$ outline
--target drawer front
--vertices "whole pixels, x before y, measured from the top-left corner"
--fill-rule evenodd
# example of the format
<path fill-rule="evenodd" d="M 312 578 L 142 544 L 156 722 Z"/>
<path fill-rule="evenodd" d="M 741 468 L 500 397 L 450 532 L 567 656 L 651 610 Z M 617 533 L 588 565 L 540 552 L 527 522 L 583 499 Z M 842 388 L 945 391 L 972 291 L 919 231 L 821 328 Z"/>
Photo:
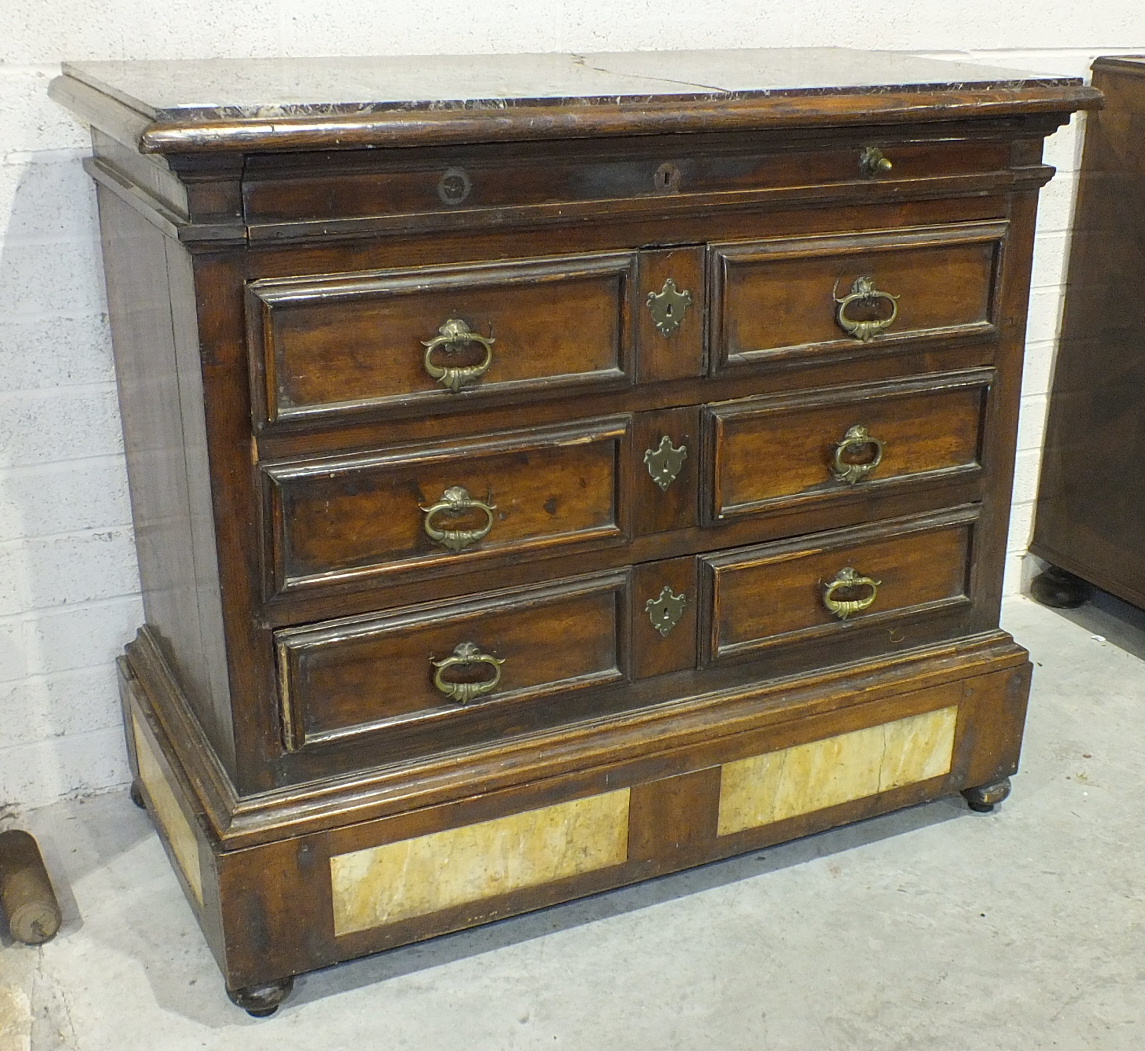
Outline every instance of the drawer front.
<path fill-rule="evenodd" d="M 269 548 L 265 554 L 268 594 L 419 569 L 448 573 L 451 567 L 542 552 L 557 547 L 625 542 L 629 531 L 621 516 L 619 496 L 631 425 L 629 416 L 564 426 L 478 437 L 419 449 L 262 465 Z"/>
<path fill-rule="evenodd" d="M 457 735 L 472 731 L 491 713 L 504 720 L 506 706 L 518 706 L 589 687 L 622 681 L 627 675 L 628 572 L 620 571 L 545 586 L 515 589 L 460 602 L 430 604 L 385 615 L 354 618 L 276 633 L 285 744 L 292 750 L 383 732 L 433 732 L 430 724 L 439 723 L 443 733 Z M 442 739 L 437 746 L 448 747 L 458 741 Z"/>
<path fill-rule="evenodd" d="M 824 648 L 814 651 L 814 660 L 825 665 L 833 662 L 832 640 L 873 625 L 880 626 L 876 652 L 884 651 L 897 626 L 913 617 L 969 609 L 973 531 L 979 510 L 973 506 L 941 513 L 719 553 L 701 558 L 708 623 L 703 656 L 705 664 L 748 656 L 791 644 L 822 642 Z"/>
<path fill-rule="evenodd" d="M 843 387 L 813 394 L 753 398 L 706 407 L 704 427 L 708 461 L 712 466 L 712 490 L 706 516 L 708 524 L 743 516 L 891 490 L 981 475 L 983 459 L 982 436 L 993 370 L 976 370 L 891 383 Z"/>
<path fill-rule="evenodd" d="M 249 285 L 247 303 L 256 429 L 269 425 L 419 409 L 434 402 L 464 408 L 495 393 L 511 397 L 624 387 L 633 381 L 633 357 L 629 318 L 637 254 L 620 252 L 478 265 L 430 267 L 328 276 L 256 280 Z"/>
<path fill-rule="evenodd" d="M 870 234 L 784 238 L 745 242 L 716 243 L 709 246 L 711 281 L 710 371 L 825 356 L 851 356 L 924 340 L 994 336 L 994 289 L 1007 222 L 999 221 L 885 231 Z"/>
<path fill-rule="evenodd" d="M 982 141 L 908 141 L 867 138 L 815 148 L 796 143 L 787 134 L 785 144 L 732 145 L 727 138 L 686 136 L 687 153 L 679 136 L 625 140 L 603 145 L 598 141 L 568 141 L 546 147 L 531 144 L 526 154 L 508 144 L 483 147 L 364 152 L 340 157 L 340 171 L 332 174 L 327 154 L 275 160 L 264 168 L 255 156 L 244 178 L 245 213 L 255 239 L 295 237 L 301 224 L 373 219 L 380 228 L 409 226 L 415 216 L 420 227 L 446 227 L 495 209 L 499 218 L 572 215 L 603 202 L 626 202 L 624 212 L 671 211 L 694 203 L 697 196 L 761 198 L 769 194 L 806 195 L 812 186 L 887 183 L 1003 171 L 1011 164 L 1009 143 Z"/>

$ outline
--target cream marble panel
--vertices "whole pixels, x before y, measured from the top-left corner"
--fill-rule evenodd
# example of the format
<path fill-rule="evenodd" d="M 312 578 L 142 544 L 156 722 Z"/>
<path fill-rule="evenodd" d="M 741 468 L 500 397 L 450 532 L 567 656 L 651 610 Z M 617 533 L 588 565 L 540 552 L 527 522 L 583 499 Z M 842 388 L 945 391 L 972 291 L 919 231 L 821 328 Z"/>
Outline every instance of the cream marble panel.
<path fill-rule="evenodd" d="M 629 789 L 625 789 L 330 857 L 335 934 L 339 936 L 623 863 L 628 853 Z"/>
<path fill-rule="evenodd" d="M 152 818 L 160 827 L 176 858 L 181 870 L 201 906 L 203 900 L 203 893 L 199 851 L 196 836 L 165 778 L 164 773 L 147 735 L 141 732 L 136 718 L 132 716 L 132 722 L 140 779 L 145 788 Z"/>
<path fill-rule="evenodd" d="M 954 706 L 729 763 L 722 767 L 718 833 L 725 835 L 787 819 L 941 775 L 950 770 L 958 708 Z"/>

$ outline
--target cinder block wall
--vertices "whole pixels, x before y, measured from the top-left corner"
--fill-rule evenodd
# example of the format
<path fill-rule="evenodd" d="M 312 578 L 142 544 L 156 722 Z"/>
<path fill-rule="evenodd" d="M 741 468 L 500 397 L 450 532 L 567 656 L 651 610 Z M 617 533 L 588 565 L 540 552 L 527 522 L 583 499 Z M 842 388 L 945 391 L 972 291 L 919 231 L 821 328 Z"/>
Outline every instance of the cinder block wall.
<path fill-rule="evenodd" d="M 711 0 L 700 4 L 599 0 L 476 0 L 460 7 L 431 0 L 302 3 L 298 0 L 248 0 L 242 5 L 215 0 L 113 0 L 94 6 L 74 0 L 10 0 L 0 6 L 0 806 L 30 807 L 127 781 L 112 662 L 142 617 L 97 242 L 94 194 L 80 166 L 87 133 L 45 94 L 61 60 L 390 53 L 605 50 L 829 45 L 916 51 L 1023 69 L 1084 75 L 1098 53 L 1145 51 L 1145 6 L 1138 0 L 1112 0 L 1080 7 L 1072 0 L 999 4 L 991 0 L 869 0 L 853 11 L 828 0 Z M 1048 154 L 1061 173 L 1045 194 L 1040 215 L 1008 587 L 1016 591 L 1030 526 L 1078 156 L 1076 127 L 1052 139 Z"/>

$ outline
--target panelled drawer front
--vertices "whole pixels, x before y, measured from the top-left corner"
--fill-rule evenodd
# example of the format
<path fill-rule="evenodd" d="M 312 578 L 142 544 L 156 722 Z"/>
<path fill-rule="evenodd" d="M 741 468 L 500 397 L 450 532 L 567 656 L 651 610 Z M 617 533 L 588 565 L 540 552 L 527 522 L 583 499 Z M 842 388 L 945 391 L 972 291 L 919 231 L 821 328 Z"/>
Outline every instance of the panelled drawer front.
<path fill-rule="evenodd" d="M 628 532 L 618 500 L 632 425 L 628 416 L 480 437 L 408 450 L 262 465 L 269 547 L 265 557 L 268 594 L 419 569 L 449 572 L 449 568 L 484 560 L 522 556 L 571 545 L 625 542 Z"/>
<path fill-rule="evenodd" d="M 459 733 L 479 722 L 490 712 L 576 690 L 623 681 L 627 675 L 628 571 L 618 571 L 544 586 L 514 589 L 465 601 L 429 604 L 384 615 L 353 618 L 276 632 L 285 742 L 290 750 L 418 725 L 423 730 L 438 722 L 444 733 Z"/>
<path fill-rule="evenodd" d="M 565 390 L 619 388 L 632 382 L 634 368 L 629 318 L 637 253 L 618 252 L 498 263 L 431 267 L 327 276 L 256 280 L 249 285 L 247 304 L 256 426 L 385 412 L 438 402 L 467 408 L 473 399 L 496 393 L 522 397 Z"/>
<path fill-rule="evenodd" d="M 702 660 L 706 663 L 749 656 L 777 647 L 801 643 L 824 642 L 817 663 L 831 664 L 830 640 L 869 625 L 892 625 L 912 617 L 969 608 L 974 525 L 979 513 L 976 505 L 950 511 L 701 556 L 704 598 L 709 615 Z M 859 606 L 843 616 L 829 608 L 828 599 L 838 604 L 853 602 Z M 845 585 L 848 569 L 856 583 Z"/>
<path fill-rule="evenodd" d="M 1007 222 L 993 221 L 832 236 L 801 237 L 710 244 L 711 303 L 710 372 L 780 361 L 854 354 L 922 339 L 993 336 L 994 289 Z"/>
<path fill-rule="evenodd" d="M 993 370 L 976 370 L 890 383 L 839 387 L 817 393 L 754 398 L 706 406 L 704 428 L 713 486 L 705 517 L 708 524 L 743 516 L 925 484 L 981 475 L 983 459 L 982 440 L 988 394 L 994 377 Z"/>

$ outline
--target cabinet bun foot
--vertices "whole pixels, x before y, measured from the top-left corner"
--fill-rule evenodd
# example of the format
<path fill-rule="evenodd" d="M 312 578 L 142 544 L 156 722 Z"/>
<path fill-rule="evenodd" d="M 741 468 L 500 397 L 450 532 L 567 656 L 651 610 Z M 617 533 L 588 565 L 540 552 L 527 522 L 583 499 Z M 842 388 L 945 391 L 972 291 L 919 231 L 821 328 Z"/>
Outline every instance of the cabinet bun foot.
<path fill-rule="evenodd" d="M 129 791 L 129 797 L 132 803 L 138 808 L 144 810 L 146 809 L 146 802 L 143 794 L 142 787 L 139 781 L 132 781 Z"/>
<path fill-rule="evenodd" d="M 1054 608 L 1076 608 L 1090 599 L 1093 590 L 1092 586 L 1080 578 L 1058 567 L 1050 565 L 1032 581 L 1030 591 L 1032 597 L 1042 605 Z"/>
<path fill-rule="evenodd" d="M 1009 778 L 1003 778 L 998 781 L 966 789 L 961 792 L 971 810 L 982 813 L 987 813 L 993 810 L 996 805 L 1007 798 L 1011 790 L 1011 783 Z"/>
<path fill-rule="evenodd" d="M 292 976 L 277 981 L 238 989 L 228 989 L 227 994 L 230 1000 L 253 1017 L 260 1018 L 268 1017 L 274 1014 L 282 1002 L 293 989 L 294 979 Z"/>

